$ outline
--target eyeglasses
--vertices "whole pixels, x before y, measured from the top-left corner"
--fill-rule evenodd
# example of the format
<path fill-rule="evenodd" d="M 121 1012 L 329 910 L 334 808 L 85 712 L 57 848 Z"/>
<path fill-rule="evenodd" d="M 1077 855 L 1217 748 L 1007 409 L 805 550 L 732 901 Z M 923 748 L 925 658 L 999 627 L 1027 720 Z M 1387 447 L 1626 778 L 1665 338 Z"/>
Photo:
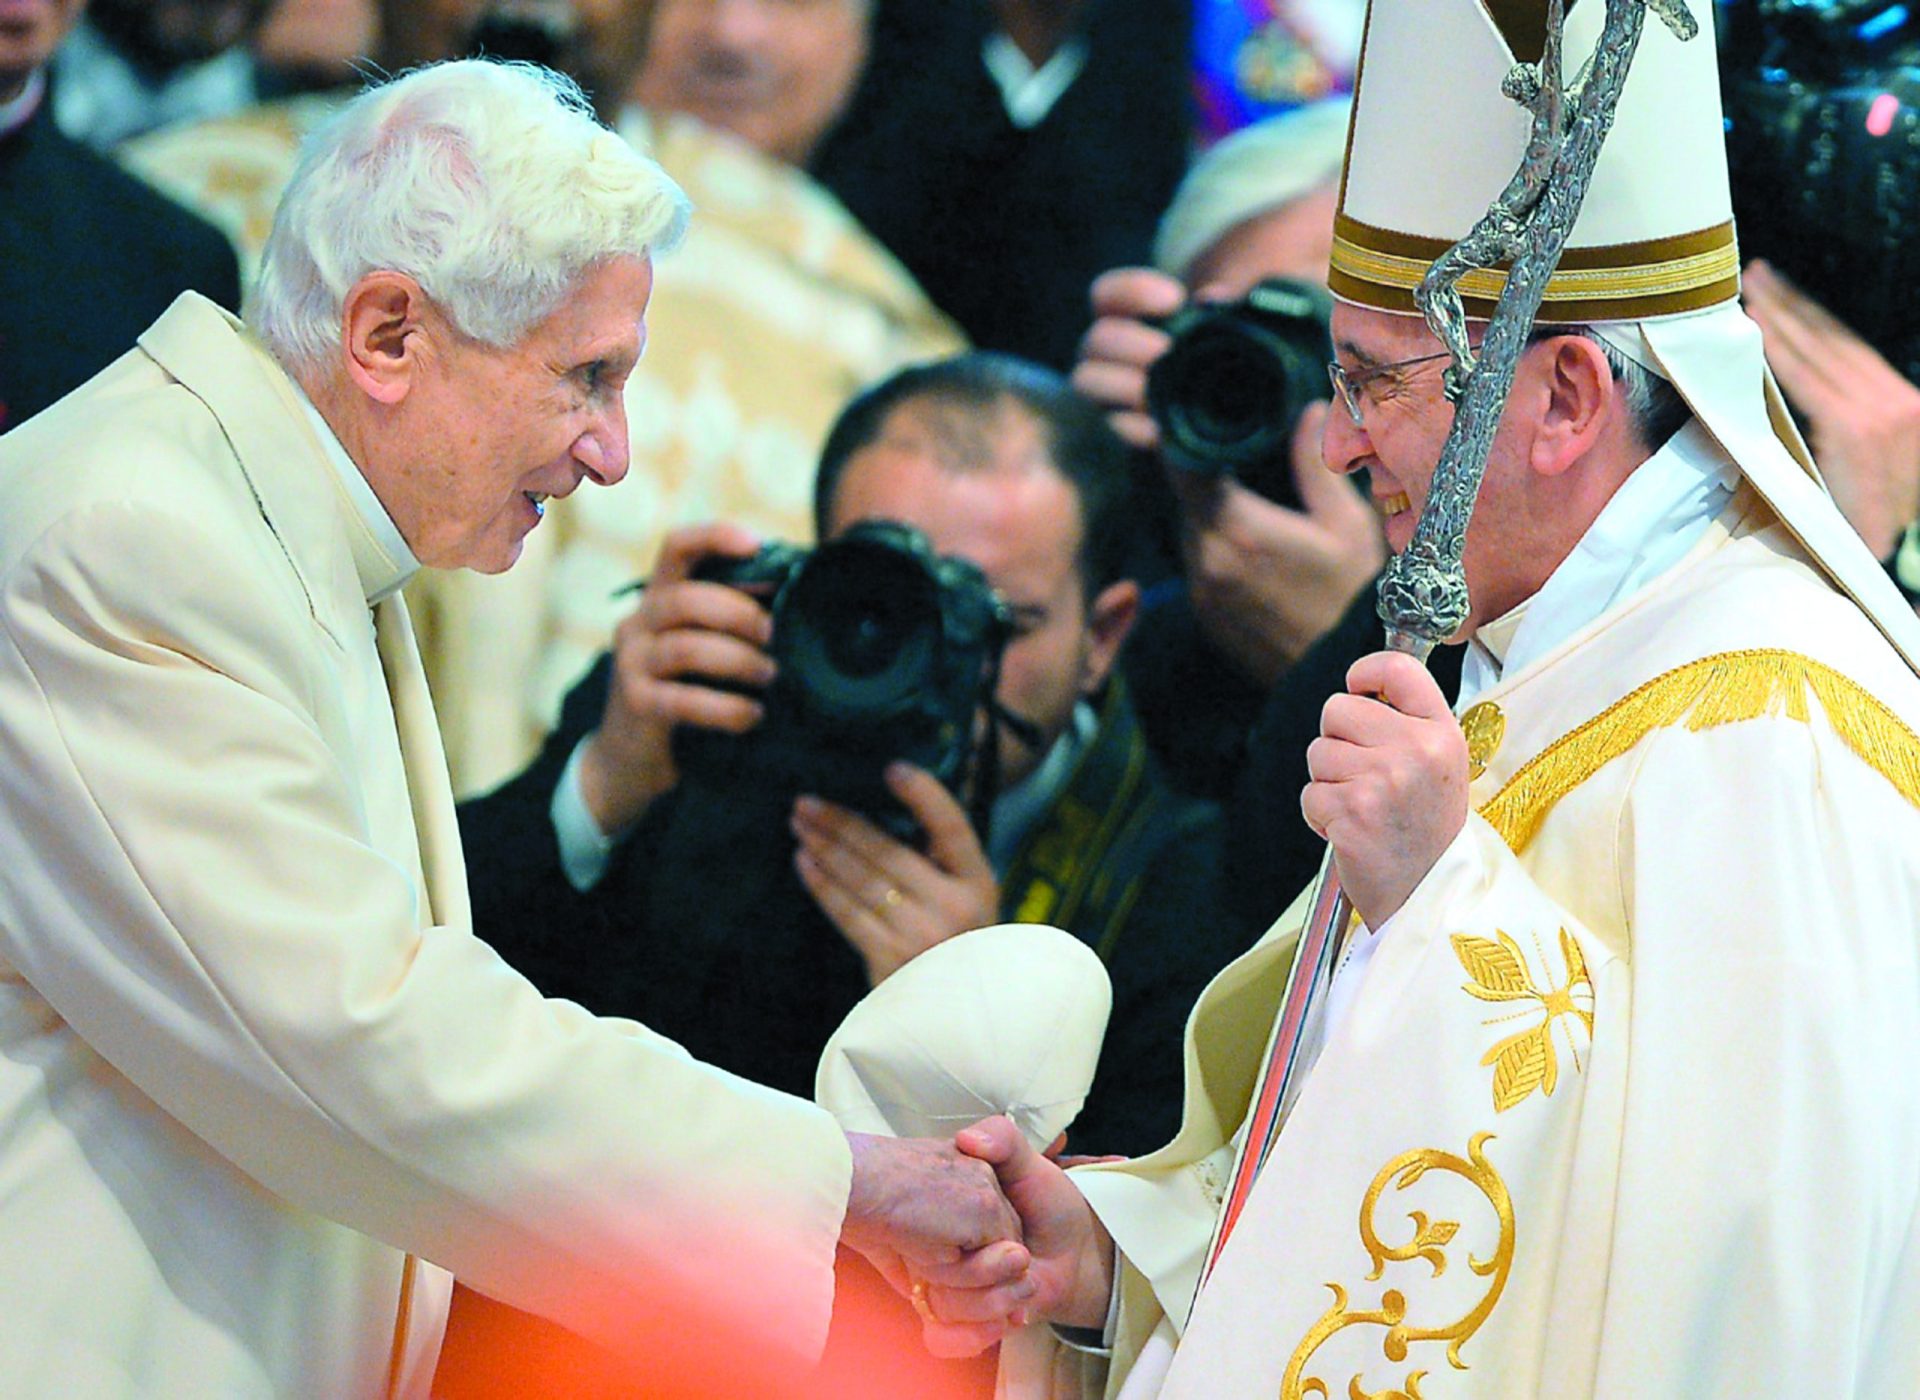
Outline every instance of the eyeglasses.
<path fill-rule="evenodd" d="M 1435 361 L 1451 358 L 1451 351 L 1441 351 L 1436 353 L 1373 367 L 1350 374 L 1336 361 L 1328 363 L 1327 368 L 1336 397 L 1342 404 L 1355 427 L 1364 430 L 1366 425 L 1363 416 L 1361 395 L 1366 386 L 1384 376 Z"/>

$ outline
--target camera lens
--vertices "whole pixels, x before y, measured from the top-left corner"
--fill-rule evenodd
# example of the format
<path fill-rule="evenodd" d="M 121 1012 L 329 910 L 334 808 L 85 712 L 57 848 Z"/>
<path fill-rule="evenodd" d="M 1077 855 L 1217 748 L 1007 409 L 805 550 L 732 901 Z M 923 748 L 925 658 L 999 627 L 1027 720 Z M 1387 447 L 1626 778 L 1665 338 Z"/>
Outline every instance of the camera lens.
<path fill-rule="evenodd" d="M 1326 395 L 1325 363 L 1332 355 L 1327 329 L 1331 300 L 1326 291 L 1295 280 L 1275 278 L 1258 283 L 1240 302 L 1191 305 L 1163 323 L 1173 343 L 1148 372 L 1145 403 L 1161 430 L 1160 456 L 1169 466 L 1198 475 L 1233 475 L 1247 487 L 1283 505 L 1299 505 L 1291 464 L 1291 438 L 1305 405 Z"/>
<path fill-rule="evenodd" d="M 916 707 L 937 660 L 943 625 L 937 583 L 917 560 L 890 547 L 861 540 L 847 540 L 823 546 L 809 559 L 794 582 L 777 637 L 784 683 L 804 699 L 813 720 L 845 729 L 871 725 Z"/>
<path fill-rule="evenodd" d="M 1270 456 L 1282 449 L 1289 403 L 1286 373 L 1289 356 L 1283 342 L 1263 330 L 1223 317 L 1198 325 L 1154 367 L 1154 378 L 1161 393 L 1148 392 L 1165 434 L 1164 455 L 1186 470 L 1217 473 Z"/>

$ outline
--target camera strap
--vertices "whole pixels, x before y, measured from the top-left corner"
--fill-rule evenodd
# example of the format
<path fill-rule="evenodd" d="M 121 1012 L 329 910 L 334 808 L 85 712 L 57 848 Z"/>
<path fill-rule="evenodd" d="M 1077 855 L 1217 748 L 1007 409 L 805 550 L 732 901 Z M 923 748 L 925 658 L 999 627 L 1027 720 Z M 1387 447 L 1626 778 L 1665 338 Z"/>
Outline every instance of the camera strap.
<path fill-rule="evenodd" d="M 1208 808 L 1173 796 L 1156 777 L 1143 733 L 1119 675 L 1110 680 L 1094 738 L 1046 814 L 1013 857 L 1002 883 L 1002 915 L 1010 921 L 1052 924 L 1074 933 L 1107 961 L 1112 956 L 1152 860 L 1172 836 L 1208 821 Z"/>

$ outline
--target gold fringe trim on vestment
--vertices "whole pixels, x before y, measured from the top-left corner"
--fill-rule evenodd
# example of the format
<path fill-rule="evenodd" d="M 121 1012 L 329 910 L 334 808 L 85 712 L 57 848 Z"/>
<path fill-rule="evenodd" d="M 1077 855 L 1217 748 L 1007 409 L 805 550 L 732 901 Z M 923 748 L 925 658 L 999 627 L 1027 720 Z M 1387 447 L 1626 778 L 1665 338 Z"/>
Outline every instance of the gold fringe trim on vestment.
<path fill-rule="evenodd" d="M 1780 713 L 1802 722 L 1809 721 L 1808 691 L 1816 698 L 1832 729 L 1853 753 L 1888 780 L 1909 803 L 1920 809 L 1920 738 L 1885 704 L 1849 677 L 1807 657 L 1786 650 L 1758 649 L 1717 654 L 1682 666 L 1653 679 L 1551 745 L 1521 767 L 1480 812 L 1516 854 L 1523 853 L 1554 806 L 1606 764 L 1633 749 L 1653 731 L 1681 724 L 1696 732 Z"/>

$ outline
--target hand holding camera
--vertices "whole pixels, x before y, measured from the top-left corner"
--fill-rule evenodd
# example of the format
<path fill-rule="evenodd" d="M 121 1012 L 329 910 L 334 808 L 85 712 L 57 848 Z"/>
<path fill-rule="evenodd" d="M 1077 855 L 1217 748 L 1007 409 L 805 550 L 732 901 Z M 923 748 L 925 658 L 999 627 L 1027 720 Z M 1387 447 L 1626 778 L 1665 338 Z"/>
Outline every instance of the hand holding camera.
<path fill-rule="evenodd" d="M 755 728 L 764 712 L 754 694 L 771 683 L 778 668 L 768 652 L 773 624 L 765 607 L 746 591 L 693 577 L 703 560 L 751 558 L 760 545 L 756 535 L 738 526 L 721 523 L 679 529 L 668 535 L 640 604 L 615 630 L 613 679 L 600 726 L 587 742 L 580 771 L 582 797 L 600 829 L 611 835 L 631 825 L 680 780 L 672 737 L 682 725 L 738 735 Z"/>
<path fill-rule="evenodd" d="M 924 951 L 960 933 L 999 921 L 999 885 L 979 838 L 955 796 L 926 770 L 904 763 L 894 763 L 886 772 L 887 786 L 925 834 L 924 852 L 893 837 L 854 810 L 807 795 L 795 803 L 791 828 L 799 843 L 794 863 L 802 884 L 863 960 L 870 985 L 875 986 Z"/>
<path fill-rule="evenodd" d="M 695 566 L 693 579 L 760 591 L 764 596 L 774 673 L 705 672 L 717 684 L 765 684 L 763 721 L 747 740 L 724 733 L 683 732 L 675 742 L 675 767 L 714 789 L 820 795 L 860 812 L 902 840 L 916 839 L 921 829 L 883 777 L 888 764 L 902 759 L 927 771 L 950 791 L 970 794 L 982 819 L 998 788 L 996 726 L 1005 721 L 992 703 L 1001 655 L 1011 630 L 1011 614 L 975 564 L 936 553 L 922 531 L 893 520 L 860 520 L 815 549 L 768 543 L 748 558 L 716 556 Z M 978 742 L 981 715 L 988 715 L 986 742 Z"/>
<path fill-rule="evenodd" d="M 814 899 L 862 957 L 874 984 L 927 947 L 998 916 L 998 884 L 959 794 L 990 804 L 998 784 L 990 770 L 997 750 L 989 713 L 999 657 L 1010 631 L 1009 612 L 974 564 L 937 554 L 921 532 L 895 521 L 860 521 L 815 550 L 778 542 L 758 546 L 747 533 L 716 525 L 672 534 L 642 603 L 617 634 L 614 688 L 582 777 L 596 819 L 609 804 L 630 821 L 683 777 L 722 797 L 747 791 L 791 797 L 796 871 Z M 624 762 L 625 781 L 610 780 L 602 768 Z"/>
<path fill-rule="evenodd" d="M 1105 273 L 1091 288 L 1095 318 L 1072 376 L 1075 387 L 1108 409 L 1110 423 L 1129 444 L 1159 454 L 1182 510 L 1181 543 L 1194 611 L 1210 639 L 1250 680 L 1269 685 L 1340 615 L 1386 560 L 1380 524 L 1362 495 L 1326 471 L 1317 445 L 1327 396 L 1324 293 L 1280 280 L 1261 284 L 1243 301 L 1191 305 L 1181 282 L 1149 268 L 1122 268 Z"/>

